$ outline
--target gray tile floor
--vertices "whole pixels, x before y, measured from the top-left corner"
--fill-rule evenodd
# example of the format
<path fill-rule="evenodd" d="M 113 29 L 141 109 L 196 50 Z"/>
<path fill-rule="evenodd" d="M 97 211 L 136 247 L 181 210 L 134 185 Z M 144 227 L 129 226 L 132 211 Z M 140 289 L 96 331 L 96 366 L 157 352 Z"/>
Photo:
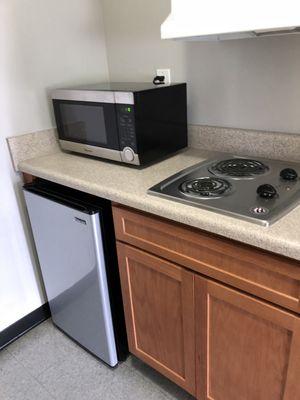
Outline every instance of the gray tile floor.
<path fill-rule="evenodd" d="M 53 326 L 49 319 L 26 334 L 0 352 L 0 400 L 78 400 L 129 400 L 192 400 L 193 398 L 149 367 L 133 357 L 129 357 L 127 361 L 114 370 L 107 367 L 77 345 Z"/>

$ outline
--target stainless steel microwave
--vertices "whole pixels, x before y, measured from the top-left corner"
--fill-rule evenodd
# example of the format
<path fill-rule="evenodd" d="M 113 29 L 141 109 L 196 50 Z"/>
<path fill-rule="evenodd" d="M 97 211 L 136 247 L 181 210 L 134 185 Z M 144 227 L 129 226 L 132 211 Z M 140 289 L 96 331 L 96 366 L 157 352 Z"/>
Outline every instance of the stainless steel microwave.
<path fill-rule="evenodd" d="M 52 98 L 59 139 L 62 149 L 135 165 L 144 165 L 169 155 L 187 146 L 187 115 L 186 84 L 178 84 L 158 86 L 148 83 L 105 83 L 81 87 L 53 90 Z"/>

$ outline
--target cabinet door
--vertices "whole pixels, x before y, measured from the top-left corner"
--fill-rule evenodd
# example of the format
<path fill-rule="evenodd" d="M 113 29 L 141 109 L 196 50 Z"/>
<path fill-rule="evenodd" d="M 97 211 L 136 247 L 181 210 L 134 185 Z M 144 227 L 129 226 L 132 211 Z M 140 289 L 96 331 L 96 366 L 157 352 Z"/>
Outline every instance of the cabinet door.
<path fill-rule="evenodd" d="M 194 299 L 194 275 L 171 263 L 127 245 L 119 243 L 117 245 L 126 324 L 130 351 L 139 358 L 192 394 L 195 394 L 195 364 Z"/>
<path fill-rule="evenodd" d="M 299 318 L 278 308 L 204 278 L 196 277 L 195 282 L 196 365 L 196 375 L 197 397 L 202 400 L 293 400 L 300 399 L 300 329 Z"/>

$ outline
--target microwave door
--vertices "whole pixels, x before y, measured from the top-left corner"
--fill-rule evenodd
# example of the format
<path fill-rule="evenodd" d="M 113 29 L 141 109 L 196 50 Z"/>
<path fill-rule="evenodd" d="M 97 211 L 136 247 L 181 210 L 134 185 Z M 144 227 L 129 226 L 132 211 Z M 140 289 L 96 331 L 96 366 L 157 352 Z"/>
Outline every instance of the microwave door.
<path fill-rule="evenodd" d="M 114 160 L 121 161 L 117 124 L 116 107 L 114 103 L 105 103 L 54 99 L 53 103 L 59 138 L 62 148 L 68 150 L 96 156 Z"/>

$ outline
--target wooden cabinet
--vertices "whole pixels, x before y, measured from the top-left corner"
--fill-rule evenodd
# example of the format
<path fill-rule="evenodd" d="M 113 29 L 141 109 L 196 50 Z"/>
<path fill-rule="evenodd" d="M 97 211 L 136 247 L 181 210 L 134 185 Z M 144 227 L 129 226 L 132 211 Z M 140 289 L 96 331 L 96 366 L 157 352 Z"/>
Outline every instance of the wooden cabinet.
<path fill-rule="evenodd" d="M 197 398 L 203 400 L 293 400 L 300 399 L 300 325 L 299 318 L 285 311 L 222 285 L 200 277 L 195 277 L 195 297 L 196 355 Z"/>
<path fill-rule="evenodd" d="M 194 275 L 182 268 L 119 242 L 117 246 L 127 330 L 130 351 L 138 357 L 185 389 L 191 394 L 195 394 L 195 361 L 194 320 Z"/>
<path fill-rule="evenodd" d="M 117 239 L 186 267 L 194 271 L 222 282 L 293 311 L 300 313 L 300 262 L 254 248 L 250 246 L 230 240 L 157 217 L 122 207 L 114 207 L 113 210 L 115 227 Z"/>
<path fill-rule="evenodd" d="M 300 319 L 299 315 L 300 277 L 300 263 L 246 246 L 152 216 L 121 207 L 115 206 L 113 210 L 124 304 L 130 351 L 138 357 L 201 400 L 300 400 Z"/>

